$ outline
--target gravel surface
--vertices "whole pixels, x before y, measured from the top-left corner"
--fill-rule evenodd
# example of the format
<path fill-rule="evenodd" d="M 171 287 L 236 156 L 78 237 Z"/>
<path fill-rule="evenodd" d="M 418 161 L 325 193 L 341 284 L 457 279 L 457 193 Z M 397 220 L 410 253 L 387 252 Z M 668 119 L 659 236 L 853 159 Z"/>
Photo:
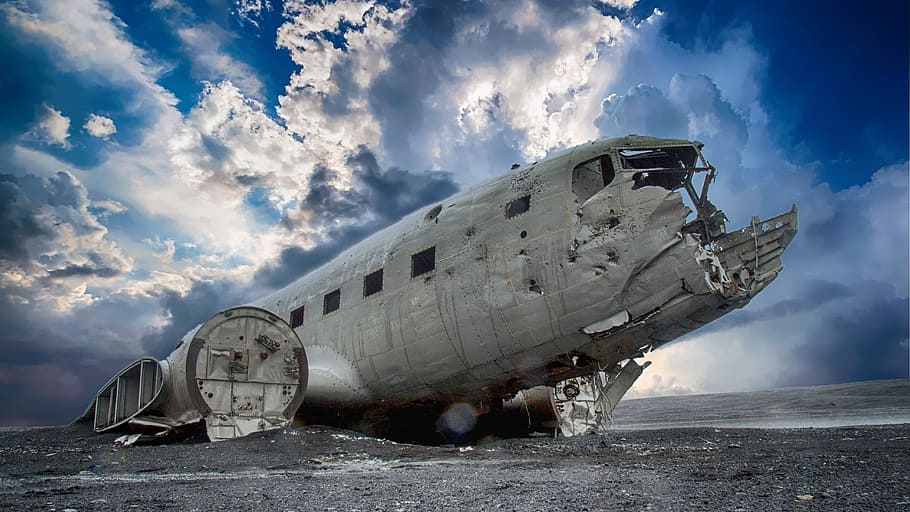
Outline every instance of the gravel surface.
<path fill-rule="evenodd" d="M 910 379 L 744 393 L 685 396 L 624 401 L 615 411 L 615 426 L 605 437 L 486 439 L 471 446 L 427 446 L 397 443 L 328 427 L 300 427 L 276 430 L 217 444 L 191 438 L 171 445 L 120 447 L 113 443 L 118 434 L 95 434 L 87 424 L 22 429 L 0 428 L 0 510 L 92 511 L 117 510 L 278 510 L 403 510 L 601 510 L 822 511 L 855 510 L 910 511 Z M 789 428 L 794 426 L 823 425 L 827 428 Z"/>
<path fill-rule="evenodd" d="M 115 435 L 96 435 L 86 426 L 2 430 L 0 440 L 0 509 L 7 510 L 437 510 L 875 510 L 891 511 L 910 510 L 910 424 L 812 429 L 727 429 L 703 428 L 616 430 L 606 436 L 488 440 L 469 447 L 408 445 L 367 437 L 348 431 L 316 427 L 281 429 L 222 443 L 188 441 L 174 445 L 114 447 Z"/>

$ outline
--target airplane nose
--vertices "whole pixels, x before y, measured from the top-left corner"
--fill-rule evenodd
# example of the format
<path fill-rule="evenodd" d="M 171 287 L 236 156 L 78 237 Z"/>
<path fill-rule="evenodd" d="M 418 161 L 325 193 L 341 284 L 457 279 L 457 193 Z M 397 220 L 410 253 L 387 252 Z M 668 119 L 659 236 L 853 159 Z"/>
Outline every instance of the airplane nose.
<path fill-rule="evenodd" d="M 590 202 L 583 205 L 583 223 L 590 225 L 580 230 L 585 236 L 585 260 L 594 261 L 597 253 L 611 254 L 622 246 L 619 262 L 612 276 L 605 275 L 603 282 L 614 294 L 602 318 L 581 329 L 593 339 L 582 351 L 597 360 L 611 360 L 630 356 L 643 349 L 648 350 L 679 337 L 735 309 L 742 307 L 776 278 L 782 269 L 781 256 L 798 231 L 797 208 L 766 220 L 753 217 L 749 225 L 732 232 L 715 234 L 706 243 L 704 231 L 689 230 L 685 220 L 690 211 L 683 203 L 679 195 L 658 187 L 645 187 L 631 192 L 645 195 L 632 199 L 625 189 L 614 192 L 613 205 L 618 199 L 625 214 L 609 239 L 598 234 L 611 214 L 610 201 Z M 716 219 L 724 214 L 715 210 Z"/>

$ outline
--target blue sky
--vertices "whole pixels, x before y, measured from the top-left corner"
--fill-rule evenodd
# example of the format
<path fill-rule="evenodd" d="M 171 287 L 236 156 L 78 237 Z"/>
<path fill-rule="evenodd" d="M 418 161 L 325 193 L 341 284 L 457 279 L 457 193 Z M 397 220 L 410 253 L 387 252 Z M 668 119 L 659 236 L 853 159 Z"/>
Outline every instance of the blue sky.
<path fill-rule="evenodd" d="M 0 424 L 62 423 L 80 411 L 94 390 L 126 362 L 146 353 L 163 358 L 178 337 L 221 307 L 249 301 L 296 278 L 348 245 L 413 209 L 506 171 L 511 163 L 535 160 L 551 151 L 599 137 L 637 133 L 700 139 L 720 173 L 712 197 L 737 227 L 753 214 L 771 216 L 799 201 L 801 232 L 786 256 L 783 276 L 747 308 L 651 355 L 654 364 L 636 386 L 635 394 L 722 391 L 908 376 L 908 340 L 908 8 L 905 1 L 833 9 L 831 2 L 597 1 L 423 2 L 228 0 L 110 2 L 99 0 L 26 0 L 0 5 L 0 92 L 5 102 L 0 127 L 0 316 L 5 324 L 0 344 L 9 356 L 0 365 Z"/>

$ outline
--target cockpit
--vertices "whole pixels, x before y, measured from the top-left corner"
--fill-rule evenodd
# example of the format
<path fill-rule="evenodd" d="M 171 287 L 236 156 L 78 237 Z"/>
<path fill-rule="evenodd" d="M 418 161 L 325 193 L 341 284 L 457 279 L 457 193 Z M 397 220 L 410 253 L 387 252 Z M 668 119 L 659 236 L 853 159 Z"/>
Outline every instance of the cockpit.
<path fill-rule="evenodd" d="M 688 144 L 676 144 L 648 146 L 629 145 L 612 148 L 604 154 L 577 165 L 572 172 L 572 190 L 580 206 L 602 189 L 610 185 L 618 175 L 631 175 L 632 189 L 636 190 L 646 187 L 659 187 L 671 191 L 684 189 L 697 214 L 696 218 L 687 224 L 687 231 L 700 232 L 705 243 L 723 234 L 725 217 L 707 198 L 708 189 L 716 174 L 715 168 L 709 164 L 701 152 L 702 144 L 698 141 Z"/>

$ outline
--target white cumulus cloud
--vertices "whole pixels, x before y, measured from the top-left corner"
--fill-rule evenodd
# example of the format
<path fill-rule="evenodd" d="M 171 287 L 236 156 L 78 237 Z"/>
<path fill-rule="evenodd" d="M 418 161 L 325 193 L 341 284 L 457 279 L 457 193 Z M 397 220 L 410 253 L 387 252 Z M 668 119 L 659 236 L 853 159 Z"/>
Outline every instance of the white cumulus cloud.
<path fill-rule="evenodd" d="M 235 0 L 233 12 L 242 23 L 249 23 L 254 26 L 258 27 L 260 18 L 263 14 L 272 10 L 272 6 L 270 0 Z"/>
<path fill-rule="evenodd" d="M 382 129 L 370 110 L 368 91 L 375 78 L 390 66 L 386 53 L 396 40 L 409 12 L 407 5 L 393 11 L 378 2 L 345 0 L 325 5 L 314 5 L 294 0 L 284 3 L 284 13 L 287 20 L 278 30 L 277 45 L 288 50 L 293 61 L 300 67 L 290 78 L 276 110 L 291 132 L 304 139 L 309 150 L 319 162 L 333 169 L 342 169 L 347 158 L 362 144 L 374 148 L 379 145 Z M 344 33 L 345 48 L 337 48 L 324 32 L 340 34 L 342 23 L 347 23 L 358 28 Z M 349 77 L 343 82 L 337 79 L 338 74 Z"/>
<path fill-rule="evenodd" d="M 86 290 L 86 285 L 109 287 L 111 279 L 133 271 L 133 262 L 108 235 L 108 230 L 99 217 L 89 210 L 92 205 L 85 187 L 72 173 L 61 171 L 47 179 L 29 174 L 21 177 L 5 176 L 0 181 L 5 196 L 10 199 L 9 207 L 2 210 L 2 218 L 7 237 L 4 249 L 0 253 L 0 286 L 23 301 L 65 310 L 77 304 L 89 303 L 97 298 Z"/>
<path fill-rule="evenodd" d="M 84 129 L 90 134 L 95 137 L 106 139 L 117 132 L 117 129 L 112 119 L 92 113 L 87 118 L 83 126 Z"/>
<path fill-rule="evenodd" d="M 58 145 L 66 149 L 70 148 L 69 138 L 70 118 L 63 115 L 61 111 L 57 110 L 46 104 L 42 104 L 36 110 L 35 120 L 29 133 L 31 137 L 50 145 Z"/>

